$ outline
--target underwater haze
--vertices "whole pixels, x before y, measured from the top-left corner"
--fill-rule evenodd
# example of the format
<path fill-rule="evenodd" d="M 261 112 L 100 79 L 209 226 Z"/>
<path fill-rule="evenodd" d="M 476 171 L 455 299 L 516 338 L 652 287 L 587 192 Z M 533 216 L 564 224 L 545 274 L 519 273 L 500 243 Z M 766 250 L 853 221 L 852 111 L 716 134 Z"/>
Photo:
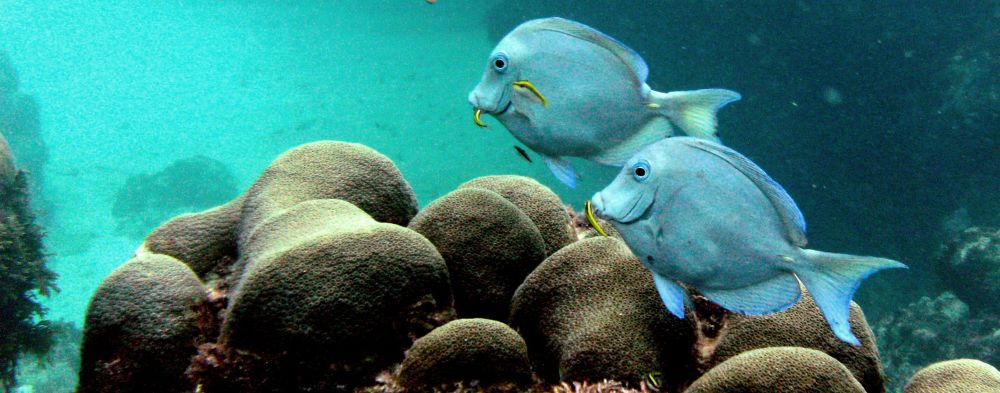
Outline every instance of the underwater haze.
<path fill-rule="evenodd" d="M 536 178 L 576 209 L 613 179 L 618 169 L 572 159 L 581 179 L 574 190 L 557 181 L 534 152 L 529 163 L 513 147 L 522 145 L 495 119 L 483 116 L 490 128 L 477 128 L 467 96 L 480 80 L 493 46 L 512 28 L 532 18 L 558 16 L 585 23 L 627 44 L 649 63 L 649 86 L 658 91 L 726 88 L 743 96 L 718 112 L 721 141 L 760 164 L 794 198 L 808 223 L 809 248 L 884 257 L 905 262 L 911 269 L 873 275 L 855 296 L 879 336 L 884 358 L 908 360 L 887 367 L 908 367 L 937 358 L 895 353 L 886 344 L 908 342 L 898 325 L 946 302 L 965 302 L 972 310 L 966 317 L 992 321 L 956 289 L 965 283 L 939 266 L 951 238 L 972 227 L 1000 227 L 1000 1 L 679 1 L 381 0 L 377 1 L 153 0 L 1 0 L 0 5 L 0 70 L 17 78 L 12 93 L 31 98 L 37 110 L 36 126 L 0 123 L 20 166 L 36 180 L 33 197 L 60 292 L 47 299 L 48 318 L 82 325 L 89 299 L 103 279 L 129 258 L 151 230 L 173 216 L 219 206 L 245 191 L 278 154 L 309 141 L 334 140 L 362 143 L 388 156 L 399 167 L 423 207 L 476 176 L 514 174 Z M 948 358 L 986 356 L 958 349 Z M 988 362 L 999 367 L 1000 355 L 990 351 Z"/>

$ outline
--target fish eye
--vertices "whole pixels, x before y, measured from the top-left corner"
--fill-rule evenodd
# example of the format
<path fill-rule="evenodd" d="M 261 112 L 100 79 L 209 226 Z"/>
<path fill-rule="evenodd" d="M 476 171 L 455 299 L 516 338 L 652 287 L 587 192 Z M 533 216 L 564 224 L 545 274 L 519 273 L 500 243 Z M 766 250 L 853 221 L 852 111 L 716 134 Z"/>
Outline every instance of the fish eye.
<path fill-rule="evenodd" d="M 509 63 L 506 53 L 500 52 L 495 54 L 492 59 L 491 64 L 494 70 L 499 73 L 503 73 L 507 70 Z"/>
<path fill-rule="evenodd" d="M 650 176 L 651 169 L 649 164 L 646 160 L 641 160 L 632 166 L 632 173 L 635 180 L 639 182 L 643 182 L 647 181 Z"/>

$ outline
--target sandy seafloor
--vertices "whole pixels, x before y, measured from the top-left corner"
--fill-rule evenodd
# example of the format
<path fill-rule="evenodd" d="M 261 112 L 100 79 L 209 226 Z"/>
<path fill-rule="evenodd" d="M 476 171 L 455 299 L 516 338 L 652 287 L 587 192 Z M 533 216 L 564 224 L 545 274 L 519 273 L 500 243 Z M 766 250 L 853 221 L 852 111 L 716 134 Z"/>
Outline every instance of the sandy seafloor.
<path fill-rule="evenodd" d="M 20 90 L 38 99 L 44 139 L 49 149 L 43 198 L 49 200 L 47 239 L 51 266 L 59 275 L 60 293 L 47 301 L 49 317 L 82 323 L 90 295 L 109 272 L 129 259 L 139 242 L 116 234 L 110 209 L 116 192 L 130 175 L 157 172 L 176 160 L 200 154 L 225 162 L 244 190 L 277 154 L 304 142 L 326 139 L 360 142 L 393 158 L 411 184 L 423 206 L 466 180 L 482 175 L 512 173 L 535 177 L 561 194 L 566 202 L 579 205 L 614 175 L 612 170 L 576 161 L 584 181 L 575 192 L 559 184 L 538 159 L 531 165 L 514 153 L 514 139 L 493 118 L 487 131 L 473 126 L 467 94 L 478 81 L 492 46 L 482 22 L 494 1 L 441 1 L 431 6 L 421 0 L 367 1 L 259 1 L 123 0 L 96 2 L 80 0 L 5 0 L 0 3 L 0 50 L 7 52 L 20 77 Z"/>

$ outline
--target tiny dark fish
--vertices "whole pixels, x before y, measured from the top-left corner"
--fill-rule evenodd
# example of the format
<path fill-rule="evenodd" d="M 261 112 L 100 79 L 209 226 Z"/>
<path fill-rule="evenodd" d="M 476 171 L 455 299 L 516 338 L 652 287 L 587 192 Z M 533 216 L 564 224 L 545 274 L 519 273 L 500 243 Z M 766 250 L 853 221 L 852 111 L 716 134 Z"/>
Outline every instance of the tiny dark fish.
<path fill-rule="evenodd" d="M 524 149 L 520 147 L 515 145 L 514 147 L 521 157 L 522 157 L 530 163 L 532 163 L 533 162 Z"/>

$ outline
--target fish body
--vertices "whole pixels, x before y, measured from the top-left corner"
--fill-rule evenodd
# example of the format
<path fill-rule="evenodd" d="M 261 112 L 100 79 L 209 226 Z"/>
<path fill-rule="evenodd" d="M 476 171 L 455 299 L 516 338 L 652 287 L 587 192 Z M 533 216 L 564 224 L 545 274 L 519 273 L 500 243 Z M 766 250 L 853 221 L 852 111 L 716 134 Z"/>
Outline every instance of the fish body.
<path fill-rule="evenodd" d="M 717 140 L 715 112 L 721 107 L 740 98 L 739 94 L 728 90 L 716 89 L 663 93 L 652 90 L 647 84 L 648 68 L 641 56 L 620 42 L 586 25 L 560 18 L 546 18 L 525 22 L 506 35 L 494 49 L 481 81 L 469 95 L 469 100 L 478 115 L 485 112 L 496 118 L 521 142 L 546 158 L 546 162 L 560 180 L 571 186 L 575 185 L 576 173 L 563 157 L 579 157 L 608 165 L 620 165 L 643 146 L 674 134 L 671 121 L 690 135 Z"/>
<path fill-rule="evenodd" d="M 799 279 L 805 285 L 837 337 L 854 345 L 860 345 L 848 322 L 850 301 L 860 282 L 874 272 L 889 268 L 906 268 L 902 263 L 882 258 L 830 253 L 806 249 L 805 220 L 790 196 L 760 168 L 738 152 L 713 142 L 689 137 L 676 137 L 660 141 L 646 147 L 629 160 L 612 183 L 593 197 L 593 205 L 599 215 L 609 219 L 639 259 L 652 273 L 660 296 L 668 310 L 683 319 L 686 295 L 680 284 L 696 289 L 710 300 L 731 311 L 747 314 L 767 314 L 782 311 L 795 304 L 801 297 Z"/>

